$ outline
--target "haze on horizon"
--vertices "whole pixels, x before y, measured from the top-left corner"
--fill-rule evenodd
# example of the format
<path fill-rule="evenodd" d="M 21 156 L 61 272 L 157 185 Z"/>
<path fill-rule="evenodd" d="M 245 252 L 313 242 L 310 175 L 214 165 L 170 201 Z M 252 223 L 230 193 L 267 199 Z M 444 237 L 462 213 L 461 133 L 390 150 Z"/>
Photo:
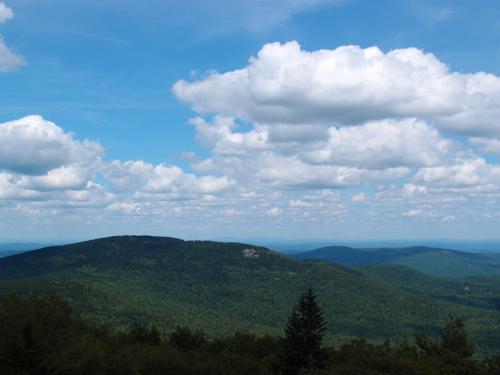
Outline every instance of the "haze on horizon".
<path fill-rule="evenodd" d="M 253 238 L 373 240 L 456 239 L 498 239 L 500 212 L 500 5 L 492 0 L 482 2 L 406 1 L 321 0 L 211 1 L 193 0 L 182 2 L 151 0 L 146 6 L 130 1 L 47 1 L 20 0 L 0 2 L 0 242 L 21 241 L 55 242 L 123 234 L 150 234 L 189 238 Z"/>

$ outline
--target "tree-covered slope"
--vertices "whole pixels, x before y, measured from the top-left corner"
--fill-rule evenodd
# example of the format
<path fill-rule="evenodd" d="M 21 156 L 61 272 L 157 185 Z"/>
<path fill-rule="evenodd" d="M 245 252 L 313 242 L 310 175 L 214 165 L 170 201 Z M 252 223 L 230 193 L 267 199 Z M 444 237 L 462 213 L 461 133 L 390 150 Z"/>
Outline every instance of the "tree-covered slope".
<path fill-rule="evenodd" d="M 109 323 L 120 328 L 135 322 L 157 325 L 163 329 L 170 330 L 179 325 L 201 328 L 213 335 L 245 330 L 261 333 L 279 333 L 299 293 L 309 286 L 315 287 L 329 325 L 328 340 L 340 341 L 353 336 L 360 336 L 375 339 L 408 337 L 415 328 L 435 330 L 451 312 L 468 319 L 478 345 L 490 345 L 491 340 L 500 340 L 495 298 L 500 295 L 499 290 L 487 290 L 489 300 L 481 293 L 468 299 L 450 297 L 460 296 L 460 290 L 452 288 L 448 297 L 404 287 L 403 283 L 397 283 L 389 276 L 382 278 L 364 269 L 353 269 L 321 262 L 304 262 L 295 260 L 263 248 L 243 244 L 200 241 L 184 241 L 172 238 L 134 236 L 114 237 L 28 252 L 0 260 L 0 293 L 16 292 L 22 294 L 57 292 L 71 301 L 79 315 L 91 321 Z M 489 327 L 491 333 L 487 338 L 478 327 Z M 417 275 L 425 281 L 427 276 Z"/>
<path fill-rule="evenodd" d="M 456 252 L 456 251 L 443 250 L 422 254 L 418 254 L 402 257 L 395 259 L 392 263 L 403 265 L 419 271 L 435 275 L 458 278 L 462 277 L 477 276 L 485 276 L 500 275 L 500 257 L 496 254 L 480 254 Z"/>
<path fill-rule="evenodd" d="M 420 246 L 416 247 L 394 248 L 354 248 L 343 246 L 331 246 L 293 255 L 295 259 L 310 260 L 322 260 L 333 263 L 337 263 L 350 266 L 357 265 L 384 264 L 396 264 L 403 265 L 421 272 L 436 276 L 455 277 L 484 276 L 500 275 L 500 254 L 486 254 L 463 252 L 452 250 Z"/>
<path fill-rule="evenodd" d="M 379 264 L 387 263 L 399 258 L 419 254 L 423 254 L 438 250 L 434 248 L 425 247 L 387 248 L 356 248 L 345 246 L 328 246 L 302 253 L 294 254 L 293 257 L 297 259 L 308 260 L 320 260 L 347 265 L 356 265 Z"/>

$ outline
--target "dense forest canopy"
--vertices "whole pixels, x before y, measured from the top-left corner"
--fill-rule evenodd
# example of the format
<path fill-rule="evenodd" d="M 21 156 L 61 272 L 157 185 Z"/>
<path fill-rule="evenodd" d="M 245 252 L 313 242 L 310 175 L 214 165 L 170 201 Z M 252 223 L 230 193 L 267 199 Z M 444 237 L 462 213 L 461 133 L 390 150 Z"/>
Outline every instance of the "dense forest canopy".
<path fill-rule="evenodd" d="M 478 353 L 491 355 L 500 350 L 500 323 L 499 318 L 500 284 L 496 277 L 460 279 L 435 278 L 399 265 L 377 265 L 354 268 L 314 261 L 298 261 L 255 245 L 204 241 L 185 241 L 173 238 L 138 236 L 124 236 L 107 238 L 29 252 L 0 260 L 0 293 L 7 294 L 14 292 L 21 296 L 58 294 L 70 302 L 77 316 L 85 321 L 125 329 L 133 325 L 155 325 L 163 332 L 173 331 L 178 326 L 186 326 L 194 330 L 203 330 L 209 338 L 230 335 L 236 331 L 251 332 L 258 335 L 280 335 L 299 292 L 313 285 L 329 324 L 325 333 L 325 343 L 339 345 L 358 337 L 374 342 L 382 342 L 386 338 L 396 341 L 411 339 L 415 330 L 423 330 L 434 337 L 438 335 L 440 327 L 450 313 L 464 318 Z"/>
<path fill-rule="evenodd" d="M 338 346 L 324 345 L 321 339 L 324 325 L 331 323 L 323 320 L 320 306 L 309 290 L 300 297 L 280 336 L 259 335 L 249 332 L 241 332 L 210 339 L 201 331 L 186 327 L 177 327 L 173 332 L 162 332 L 155 327 L 134 325 L 125 330 L 117 331 L 106 325 L 96 326 L 75 317 L 67 301 L 55 296 L 21 298 L 14 295 L 0 297 L 0 319 L 2 326 L 0 333 L 0 374 L 77 375 L 81 374 L 124 375 L 186 374 L 201 375 L 310 374 L 414 374 L 418 375 L 441 374 L 498 374 L 500 370 L 500 356 L 481 357 L 474 355 L 474 346 L 461 319 L 451 317 L 444 322 L 438 338 L 433 339 L 422 332 L 416 332 L 412 341 L 374 343 L 359 338 Z"/>

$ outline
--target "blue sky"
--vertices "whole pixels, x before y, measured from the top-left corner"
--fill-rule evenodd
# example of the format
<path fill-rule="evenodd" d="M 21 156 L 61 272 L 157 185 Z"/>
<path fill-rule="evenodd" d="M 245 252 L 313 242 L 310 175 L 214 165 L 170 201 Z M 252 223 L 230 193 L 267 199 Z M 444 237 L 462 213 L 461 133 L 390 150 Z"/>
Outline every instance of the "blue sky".
<path fill-rule="evenodd" d="M 13 0 L 0 3 L 0 143 L 0 240 L 70 240 L 124 233 L 147 233 L 195 238 L 244 237 L 387 239 L 398 238 L 498 238 L 500 188 L 500 100 L 500 7 L 497 1 L 381 1 L 344 0 L 164 1 Z"/>

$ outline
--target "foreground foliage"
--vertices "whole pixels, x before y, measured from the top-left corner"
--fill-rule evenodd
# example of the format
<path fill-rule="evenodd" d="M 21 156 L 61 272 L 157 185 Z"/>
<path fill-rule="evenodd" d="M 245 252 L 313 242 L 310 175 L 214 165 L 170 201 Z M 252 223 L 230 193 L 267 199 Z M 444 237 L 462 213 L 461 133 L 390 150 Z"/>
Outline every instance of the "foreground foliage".
<path fill-rule="evenodd" d="M 209 339 L 200 331 L 179 327 L 167 336 L 153 327 L 134 326 L 124 331 L 116 332 L 106 328 L 91 327 L 74 316 L 68 303 L 57 296 L 24 298 L 11 296 L 0 298 L 0 373 L 9 375 L 48 374 L 72 375 L 87 374 L 119 375 L 156 374 L 235 374 L 287 374 L 283 361 L 289 348 L 282 341 L 295 336 L 288 331 L 285 337 L 259 336 L 249 333 L 238 333 L 228 336 Z M 442 330 L 438 339 L 432 339 L 422 333 L 416 333 L 414 341 L 395 343 L 390 342 L 374 343 L 359 338 L 338 347 L 323 347 L 317 333 L 321 336 L 321 324 L 311 331 L 315 339 L 311 342 L 317 356 L 321 354 L 321 361 L 312 366 L 300 366 L 294 369 L 294 374 L 445 374 L 500 374 L 500 356 L 477 358 L 461 319 L 449 318 Z M 308 331 L 293 323 L 294 315 L 305 317 L 305 323 L 320 322 L 315 314 L 319 312 L 305 293 L 289 320 L 299 333 Z M 301 302 L 306 302 L 306 309 L 313 306 L 314 314 L 300 315 Z M 311 347 L 306 344 L 305 353 Z"/>

